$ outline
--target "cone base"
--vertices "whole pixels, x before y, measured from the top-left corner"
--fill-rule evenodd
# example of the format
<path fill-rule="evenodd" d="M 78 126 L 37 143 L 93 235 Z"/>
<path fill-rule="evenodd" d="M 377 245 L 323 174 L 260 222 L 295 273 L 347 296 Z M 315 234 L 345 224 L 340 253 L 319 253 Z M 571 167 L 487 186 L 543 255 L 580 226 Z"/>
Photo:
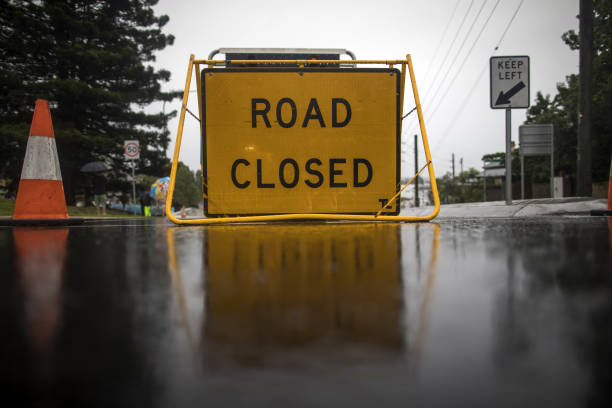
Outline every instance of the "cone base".
<path fill-rule="evenodd" d="M 612 216 L 612 210 L 591 210 L 590 213 L 591 216 Z"/>
<path fill-rule="evenodd" d="M 62 181 L 60 180 L 42 180 L 22 179 L 20 182 L 12 219 L 67 219 L 68 215 Z"/>
<path fill-rule="evenodd" d="M 5 218 L 0 218 L 0 226 L 30 227 L 43 226 L 47 226 L 51 227 L 56 226 L 63 226 L 80 225 L 85 222 L 85 218 L 80 218 L 70 217 L 66 219 L 15 219 L 7 217 Z"/>

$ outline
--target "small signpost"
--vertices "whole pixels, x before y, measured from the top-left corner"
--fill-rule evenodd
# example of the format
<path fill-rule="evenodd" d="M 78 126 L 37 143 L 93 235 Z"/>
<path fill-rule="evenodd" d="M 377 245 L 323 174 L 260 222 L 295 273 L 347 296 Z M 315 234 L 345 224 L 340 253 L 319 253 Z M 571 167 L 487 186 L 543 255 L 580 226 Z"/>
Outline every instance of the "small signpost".
<path fill-rule="evenodd" d="M 125 140 L 124 143 L 124 159 L 127 160 L 132 161 L 131 165 L 132 169 L 132 176 L 133 198 L 133 202 L 136 203 L 135 175 L 136 160 L 139 160 L 140 156 L 139 140 Z"/>
<path fill-rule="evenodd" d="M 550 162 L 551 174 L 551 197 L 554 197 L 554 157 L 553 128 L 553 124 L 531 124 L 519 126 L 519 144 L 521 160 L 521 198 L 524 199 L 524 157 L 529 156 L 550 155 L 551 163 Z"/>
<path fill-rule="evenodd" d="M 490 105 L 492 109 L 505 109 L 506 113 L 506 177 L 505 196 L 506 204 L 512 204 L 511 158 L 511 109 L 523 109 L 529 107 L 530 93 L 529 56 L 499 56 L 490 58 Z"/>

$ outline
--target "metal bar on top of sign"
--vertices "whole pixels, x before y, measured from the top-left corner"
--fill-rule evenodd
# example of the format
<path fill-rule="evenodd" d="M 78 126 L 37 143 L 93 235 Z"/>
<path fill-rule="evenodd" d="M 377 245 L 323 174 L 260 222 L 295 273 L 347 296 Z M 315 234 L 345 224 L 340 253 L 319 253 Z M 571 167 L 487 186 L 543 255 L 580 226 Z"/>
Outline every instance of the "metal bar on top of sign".
<path fill-rule="evenodd" d="M 231 223 L 299 220 L 337 220 L 360 221 L 384 221 L 407 222 L 429 221 L 436 217 L 440 210 L 440 200 L 426 131 L 411 56 L 406 54 L 406 60 L 362 60 L 352 59 L 352 64 L 402 65 L 401 80 L 401 92 L 400 103 L 403 110 L 403 99 L 406 66 L 410 77 L 426 160 L 426 166 L 428 170 L 434 205 L 433 211 L 425 216 L 379 215 L 380 211 L 373 215 L 332 213 L 300 213 L 261 215 L 222 216 L 217 218 L 180 219 L 174 216 L 171 211 L 179 156 L 192 73 L 194 69 L 199 69 L 199 65 L 206 65 L 211 69 L 216 66 L 227 65 L 228 61 L 224 60 L 196 60 L 195 55 L 191 53 L 188 65 L 185 88 L 183 96 L 175 146 L 171 168 L 170 179 L 166 203 L 166 216 L 177 225 L 201 225 Z M 290 60 L 241 60 L 235 59 L 230 62 L 234 64 L 269 65 L 336 65 L 346 64 L 346 60 L 302 60 L 298 59 Z M 196 79 L 198 86 L 198 104 L 200 119 L 202 116 L 200 78 Z M 399 191 L 389 191 L 390 200 L 383 208 L 399 196 Z M 203 157 L 202 162 L 207 159 Z"/>

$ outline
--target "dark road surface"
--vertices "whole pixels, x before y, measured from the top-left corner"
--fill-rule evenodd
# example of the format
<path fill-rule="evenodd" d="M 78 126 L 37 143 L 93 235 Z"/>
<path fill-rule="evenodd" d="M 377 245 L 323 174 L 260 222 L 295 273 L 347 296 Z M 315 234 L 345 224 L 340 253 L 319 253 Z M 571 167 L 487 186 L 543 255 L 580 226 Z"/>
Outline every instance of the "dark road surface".
<path fill-rule="evenodd" d="M 100 220 L 69 228 L 0 228 L 0 365 L 3 406 L 8 407 L 112 407 L 253 406 L 390 407 L 612 407 L 612 227 L 604 217 L 548 217 L 527 219 L 451 220 L 419 224 L 343 224 L 307 223 L 197 227 L 175 227 L 163 219 Z"/>

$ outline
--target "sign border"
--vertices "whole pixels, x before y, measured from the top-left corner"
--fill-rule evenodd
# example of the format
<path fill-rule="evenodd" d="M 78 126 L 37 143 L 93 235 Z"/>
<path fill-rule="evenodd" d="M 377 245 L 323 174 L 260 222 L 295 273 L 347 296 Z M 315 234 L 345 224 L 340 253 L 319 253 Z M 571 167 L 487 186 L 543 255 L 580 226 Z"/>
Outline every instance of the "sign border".
<path fill-rule="evenodd" d="M 531 63 L 529 55 L 511 55 L 509 56 L 491 56 L 489 60 L 490 83 L 489 90 L 489 101 L 491 109 L 528 109 L 531 105 L 530 106 L 531 99 L 530 85 L 531 83 L 530 79 Z M 497 107 L 492 104 L 494 97 L 492 94 L 493 85 L 492 64 L 493 59 L 501 59 L 503 58 L 527 58 L 528 65 L 527 74 L 527 106 L 501 106 Z"/>
<path fill-rule="evenodd" d="M 140 158 L 140 147 L 139 140 L 135 139 L 131 139 L 129 140 L 125 140 L 124 143 L 124 160 L 139 160 Z M 137 157 L 129 157 L 126 151 L 127 150 L 127 146 L 131 145 L 129 144 L 136 144 L 138 148 L 138 150 Z"/>
<path fill-rule="evenodd" d="M 280 72 L 297 73 L 328 73 L 332 72 L 345 73 L 387 73 L 396 76 L 396 178 L 395 182 L 396 188 L 394 193 L 399 192 L 401 176 L 401 98 L 401 72 L 395 68 L 290 68 L 278 67 L 268 68 L 258 67 L 256 68 L 205 68 L 201 70 L 201 97 L 202 117 L 200 122 L 201 140 L 202 168 L 202 176 L 204 197 L 203 198 L 204 213 L 207 218 L 253 216 L 279 214 L 291 214 L 290 212 L 284 213 L 212 214 L 209 213 L 208 208 L 207 150 L 206 137 L 206 74 L 211 73 L 215 75 L 227 73 L 276 73 Z M 374 210 L 371 212 L 339 212 L 333 214 L 374 215 L 378 212 Z M 399 215 L 401 205 L 397 199 L 395 205 L 396 209 L 392 212 L 385 211 L 383 215 Z"/>

